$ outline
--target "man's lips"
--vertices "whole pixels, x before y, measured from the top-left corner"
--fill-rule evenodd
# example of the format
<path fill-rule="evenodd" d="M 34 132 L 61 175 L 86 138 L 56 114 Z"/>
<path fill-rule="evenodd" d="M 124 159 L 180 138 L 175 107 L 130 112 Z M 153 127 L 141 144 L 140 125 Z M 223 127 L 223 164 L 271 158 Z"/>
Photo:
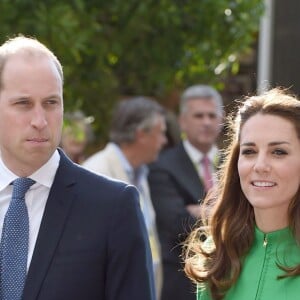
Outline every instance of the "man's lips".
<path fill-rule="evenodd" d="M 31 139 L 27 139 L 27 141 L 37 143 L 41 143 L 46 142 L 49 140 L 46 138 L 29 138 Z"/>

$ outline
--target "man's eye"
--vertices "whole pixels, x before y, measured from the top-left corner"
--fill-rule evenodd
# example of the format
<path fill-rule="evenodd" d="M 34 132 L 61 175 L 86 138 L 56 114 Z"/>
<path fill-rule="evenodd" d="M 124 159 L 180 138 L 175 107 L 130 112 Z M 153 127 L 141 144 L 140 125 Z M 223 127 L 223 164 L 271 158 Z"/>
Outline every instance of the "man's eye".
<path fill-rule="evenodd" d="M 28 105 L 29 103 L 29 101 L 27 100 L 21 100 L 14 103 L 17 105 Z"/>
<path fill-rule="evenodd" d="M 199 119 L 202 119 L 204 116 L 204 114 L 198 113 L 194 115 L 196 116 L 195 117 Z"/>
<path fill-rule="evenodd" d="M 216 119 L 217 118 L 217 114 L 213 113 L 209 113 L 208 116 L 210 119 Z"/>
<path fill-rule="evenodd" d="M 43 104 L 45 107 L 49 107 L 50 108 L 58 106 L 60 102 L 58 99 L 52 98 L 54 99 L 49 99 L 44 102 Z"/>
<path fill-rule="evenodd" d="M 45 103 L 50 104 L 56 104 L 57 102 L 57 100 L 49 100 Z"/>

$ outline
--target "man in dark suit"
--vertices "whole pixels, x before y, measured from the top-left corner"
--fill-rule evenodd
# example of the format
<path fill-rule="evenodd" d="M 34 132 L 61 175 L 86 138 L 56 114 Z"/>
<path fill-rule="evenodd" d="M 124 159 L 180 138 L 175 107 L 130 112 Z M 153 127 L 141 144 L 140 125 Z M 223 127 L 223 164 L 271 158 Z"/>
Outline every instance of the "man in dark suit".
<path fill-rule="evenodd" d="M 184 240 L 192 227 L 200 216 L 200 208 L 199 203 L 206 193 L 212 186 L 214 180 L 213 175 L 218 162 L 219 153 L 215 143 L 220 132 L 223 115 L 223 107 L 221 95 L 210 86 L 202 85 L 196 85 L 185 90 L 181 98 L 179 123 L 184 140 L 176 146 L 165 151 L 161 154 L 157 162 L 153 163 L 150 168 L 149 180 L 151 196 L 156 213 L 158 232 L 162 249 L 163 271 L 163 284 L 161 300 L 195 300 L 195 288 L 184 274 L 181 262 L 182 247 L 180 245 Z"/>
<path fill-rule="evenodd" d="M 51 51 L 35 39 L 18 37 L 8 41 L 0 47 L 0 229 L 1 233 L 0 256 L 0 299 L 5 300 L 72 300 L 77 299 L 100 300 L 129 300 L 136 299 L 155 300 L 151 255 L 144 221 L 139 204 L 137 191 L 133 186 L 96 175 L 71 162 L 57 147 L 60 141 L 63 118 L 63 74 L 61 64 Z M 22 188 L 15 182 L 30 182 L 31 187 L 20 195 Z M 25 270 L 24 275 L 19 272 L 19 266 Z M 26 238 L 25 244 L 20 237 Z M 22 224 L 17 223 L 22 218 Z"/>

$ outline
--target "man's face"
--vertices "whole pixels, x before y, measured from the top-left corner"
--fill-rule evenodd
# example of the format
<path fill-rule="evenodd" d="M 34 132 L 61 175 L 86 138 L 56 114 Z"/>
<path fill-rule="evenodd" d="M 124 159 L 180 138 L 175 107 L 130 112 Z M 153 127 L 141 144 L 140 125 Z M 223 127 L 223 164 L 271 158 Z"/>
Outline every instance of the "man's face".
<path fill-rule="evenodd" d="M 166 138 L 166 124 L 165 119 L 162 115 L 157 115 L 156 119 L 153 126 L 150 130 L 145 131 L 141 130 L 139 134 L 139 142 L 141 146 L 141 156 L 143 156 L 144 163 L 150 163 L 156 160 L 162 148 L 166 143 L 167 139 Z"/>
<path fill-rule="evenodd" d="M 220 132 L 221 126 L 222 118 L 219 114 L 217 106 L 212 99 L 191 99 L 187 101 L 185 111 L 181 115 L 179 121 L 182 132 L 185 133 L 186 137 L 192 145 L 201 151 L 204 152 L 208 151 L 215 142 Z"/>
<path fill-rule="evenodd" d="M 44 56 L 35 57 L 26 55 L 16 54 L 9 58 L 4 67 L 2 75 L 2 88 L 0 91 L 0 143 L 1 157 L 7 167 L 16 174 L 20 176 L 28 176 L 47 162 L 54 152 L 60 142 L 63 117 L 63 108 L 62 81 L 54 64 L 50 59 Z"/>

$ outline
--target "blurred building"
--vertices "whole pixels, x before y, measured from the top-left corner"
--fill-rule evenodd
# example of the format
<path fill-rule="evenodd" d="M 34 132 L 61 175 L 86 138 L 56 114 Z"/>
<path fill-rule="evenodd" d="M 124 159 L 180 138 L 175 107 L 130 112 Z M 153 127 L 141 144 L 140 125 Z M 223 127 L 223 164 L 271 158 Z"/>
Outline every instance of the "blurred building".
<path fill-rule="evenodd" d="M 300 8 L 300 0 L 265 0 L 266 8 L 266 12 L 261 24 L 259 41 L 258 46 L 258 79 L 257 83 L 259 92 L 266 88 L 278 86 L 289 87 L 295 94 L 300 95 L 300 79 L 299 75 L 300 63 L 300 37 L 299 33 L 300 25 L 300 19 L 298 15 Z"/>

